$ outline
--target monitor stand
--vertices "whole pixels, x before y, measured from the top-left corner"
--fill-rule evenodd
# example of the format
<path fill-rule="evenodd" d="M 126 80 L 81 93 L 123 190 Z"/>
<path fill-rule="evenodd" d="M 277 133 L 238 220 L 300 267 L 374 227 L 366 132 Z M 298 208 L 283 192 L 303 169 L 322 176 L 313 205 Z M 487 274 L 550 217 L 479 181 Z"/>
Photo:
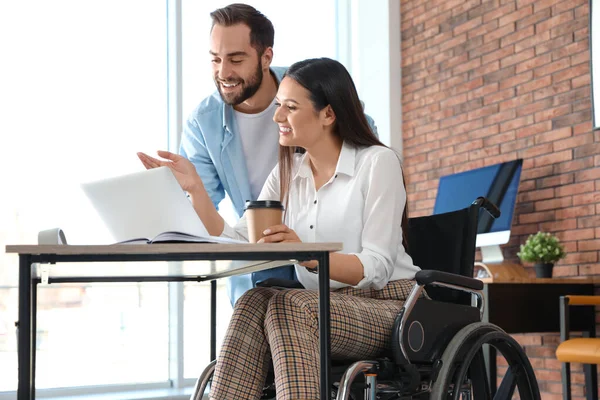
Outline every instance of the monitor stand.
<path fill-rule="evenodd" d="M 487 275 L 487 281 L 496 282 L 506 282 L 525 281 L 529 279 L 529 275 L 525 270 L 522 265 L 504 261 L 502 250 L 499 245 L 491 245 L 487 246 L 481 246 L 482 262 L 475 262 L 475 270 L 482 269 L 486 272 L 483 276 Z M 475 276 L 479 276 L 478 272 L 476 272 Z"/>
<path fill-rule="evenodd" d="M 481 246 L 480 248 L 482 256 L 482 263 L 502 263 L 504 260 L 502 251 L 499 245 L 491 245 L 487 246 Z"/>

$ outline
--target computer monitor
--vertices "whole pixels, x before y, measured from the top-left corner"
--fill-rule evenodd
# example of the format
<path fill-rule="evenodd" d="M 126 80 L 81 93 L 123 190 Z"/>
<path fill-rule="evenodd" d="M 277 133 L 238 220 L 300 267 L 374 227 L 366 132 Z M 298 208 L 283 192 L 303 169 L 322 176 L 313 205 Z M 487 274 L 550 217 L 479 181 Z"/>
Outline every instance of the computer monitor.
<path fill-rule="evenodd" d="M 512 219 L 515 207 L 523 160 L 518 159 L 513 161 L 498 164 L 463 172 L 441 177 L 439 181 L 438 190 L 433 214 L 448 212 L 466 208 L 478 197 L 482 196 L 487 198 L 499 207 L 502 215 L 496 220 L 483 211 L 480 214 L 476 246 L 482 250 L 483 263 L 503 262 L 503 256 L 499 245 L 509 242 Z"/>

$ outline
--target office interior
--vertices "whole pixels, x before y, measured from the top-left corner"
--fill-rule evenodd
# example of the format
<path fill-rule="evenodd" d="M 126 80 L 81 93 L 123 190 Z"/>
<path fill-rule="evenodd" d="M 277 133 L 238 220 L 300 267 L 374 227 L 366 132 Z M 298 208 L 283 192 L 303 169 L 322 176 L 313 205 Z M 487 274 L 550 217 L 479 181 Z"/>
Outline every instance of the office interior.
<path fill-rule="evenodd" d="M 374 118 L 382 141 L 402 153 L 410 217 L 433 214 L 441 178 L 522 159 L 507 242 L 499 245 L 504 263 L 520 265 L 528 277 L 535 278 L 532 264 L 521 262 L 516 254 L 529 235 L 542 231 L 557 235 L 568 254 L 553 268 L 553 279 L 594 278 L 600 274 L 600 71 L 600 12 L 599 0 L 309 0 L 285 5 L 267 0 L 245 0 L 273 20 L 275 28 L 274 65 L 285 66 L 302 59 L 322 56 L 338 59 L 351 71 L 367 113 Z M 0 75 L 0 134 L 2 191 L 0 197 L 0 244 L 36 244 L 38 231 L 60 226 L 70 244 L 110 243 L 110 235 L 79 188 L 80 183 L 144 169 L 135 153 L 169 149 L 176 152 L 184 119 L 197 104 L 214 90 L 208 54 L 209 12 L 231 2 L 218 0 L 108 0 L 103 2 L 26 0 L 0 3 L 0 50 L 5 56 Z M 36 397 L 52 399 L 188 399 L 194 384 L 209 359 L 208 320 L 209 285 L 189 283 L 146 283 L 142 284 L 61 284 L 39 288 L 38 303 Z M 1 252 L 0 269 L 0 400 L 16 398 L 18 257 Z M 535 370 L 543 400 L 562 399 L 561 364 L 554 355 L 560 340 L 558 332 L 520 333 L 516 330 L 510 333 L 522 345 Z M 222 282 L 218 283 L 218 337 L 222 338 L 232 311 Z M 587 393 L 582 364 L 572 364 L 572 398 L 583 399 Z M 221 205 L 222 216 L 232 224 L 236 218 L 228 200 Z M 498 377 L 507 371 L 501 364 L 497 367 Z M 558 302 L 546 305 L 558 310 Z"/>

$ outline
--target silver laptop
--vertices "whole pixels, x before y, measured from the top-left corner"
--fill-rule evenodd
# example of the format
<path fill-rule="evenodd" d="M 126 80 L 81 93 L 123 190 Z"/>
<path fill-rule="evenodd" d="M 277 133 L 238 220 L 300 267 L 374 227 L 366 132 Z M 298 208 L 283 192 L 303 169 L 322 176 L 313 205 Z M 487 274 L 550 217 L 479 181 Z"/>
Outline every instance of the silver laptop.
<path fill-rule="evenodd" d="M 111 178 L 82 184 L 82 189 L 90 200 L 114 238 L 118 242 L 141 238 L 151 239 L 161 233 L 174 231 L 196 236 L 208 238 L 209 234 L 194 209 L 186 194 L 181 188 L 174 175 L 168 167 L 161 167 Z"/>

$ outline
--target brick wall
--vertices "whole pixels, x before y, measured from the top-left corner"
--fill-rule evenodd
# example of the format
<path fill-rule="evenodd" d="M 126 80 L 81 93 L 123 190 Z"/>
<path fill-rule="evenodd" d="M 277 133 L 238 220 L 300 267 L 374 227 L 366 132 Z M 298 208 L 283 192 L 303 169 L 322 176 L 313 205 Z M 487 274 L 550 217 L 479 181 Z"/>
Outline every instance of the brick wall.
<path fill-rule="evenodd" d="M 503 247 L 505 258 L 518 262 L 516 251 L 529 234 L 542 230 L 556 233 L 564 244 L 569 255 L 555 267 L 554 276 L 600 275 L 600 193 L 600 131 L 592 132 L 589 55 L 589 0 L 435 0 L 401 0 L 403 139 L 410 212 L 412 216 L 431 214 L 434 203 L 439 176 L 520 158 L 525 159 L 510 243 Z M 554 358 L 558 335 L 517 335 L 532 360 L 545 399 L 561 399 L 560 365 Z M 576 364 L 573 393 L 576 398 L 583 398 L 584 393 L 582 368 Z"/>

